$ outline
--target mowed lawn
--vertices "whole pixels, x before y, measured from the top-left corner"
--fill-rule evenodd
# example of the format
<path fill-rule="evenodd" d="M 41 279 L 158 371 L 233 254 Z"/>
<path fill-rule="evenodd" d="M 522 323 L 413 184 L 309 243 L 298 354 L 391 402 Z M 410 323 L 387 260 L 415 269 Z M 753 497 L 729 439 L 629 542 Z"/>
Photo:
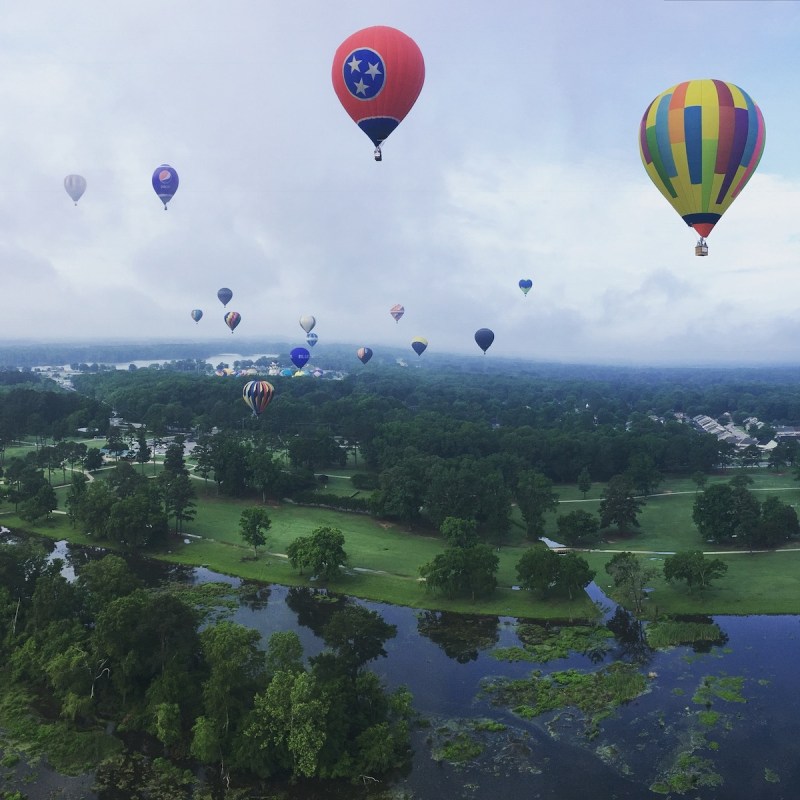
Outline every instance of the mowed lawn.
<path fill-rule="evenodd" d="M 241 538 L 238 522 L 243 508 L 260 505 L 257 499 L 237 500 L 218 495 L 214 481 L 193 481 L 198 493 L 195 519 L 185 523 L 183 535 L 171 537 L 168 549 L 157 557 L 193 565 L 203 565 L 226 574 L 289 585 L 318 585 L 290 567 L 284 553 L 295 538 L 308 535 L 324 525 L 342 530 L 349 562 L 345 574 L 327 588 L 356 596 L 415 607 L 526 617 L 577 619 L 593 616 L 597 611 L 585 596 L 571 602 L 558 599 L 537 601 L 526 592 L 517 590 L 516 562 L 531 543 L 526 540 L 519 510 L 513 508 L 511 532 L 499 550 L 498 590 L 490 600 L 449 600 L 426 591 L 419 577 L 419 568 L 445 549 L 441 538 L 362 515 L 288 504 L 266 506 L 273 525 L 257 557 Z M 669 585 L 660 576 L 653 579 L 648 613 L 800 613 L 800 560 L 800 541 L 772 554 L 729 552 L 719 555 L 729 567 L 728 574 L 704 593 L 689 593 L 683 584 Z M 627 550 L 639 553 L 646 564 L 661 573 L 665 554 L 691 549 L 720 550 L 702 540 L 691 518 L 698 487 L 688 479 L 668 480 L 647 500 L 639 517 L 641 528 L 629 537 L 611 537 L 594 551 L 583 553 L 597 574 L 597 583 L 608 592 L 610 581 L 603 567 L 616 551 Z M 546 535 L 558 540 L 556 516 L 581 508 L 596 514 L 603 487 L 596 483 L 585 499 L 574 486 L 554 487 L 561 500 L 556 513 L 546 515 Z M 754 482 L 750 487 L 761 500 L 773 492 L 786 503 L 800 507 L 800 485 L 789 475 L 777 475 L 763 470 L 752 475 Z M 64 514 L 55 514 L 53 520 L 32 528 L 35 532 L 80 543 L 101 544 L 70 528 Z M 12 506 L 0 506 L 0 525 L 32 529 L 14 516 Z M 61 511 L 66 490 L 58 490 Z M 727 475 L 712 478 L 709 482 L 730 480 Z"/>

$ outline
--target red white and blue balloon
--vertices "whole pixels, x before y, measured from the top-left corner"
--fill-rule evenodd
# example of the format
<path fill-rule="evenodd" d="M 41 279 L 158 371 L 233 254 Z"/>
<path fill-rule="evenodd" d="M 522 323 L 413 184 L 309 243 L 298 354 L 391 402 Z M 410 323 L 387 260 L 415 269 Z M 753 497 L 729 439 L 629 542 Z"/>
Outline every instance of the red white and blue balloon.
<path fill-rule="evenodd" d="M 417 100 L 424 82 L 425 68 L 423 56 L 414 40 L 395 28 L 384 26 L 373 26 L 354 33 L 341 44 L 334 55 L 332 70 L 333 87 L 345 110 L 377 147 L 381 145 L 405 117 Z"/>

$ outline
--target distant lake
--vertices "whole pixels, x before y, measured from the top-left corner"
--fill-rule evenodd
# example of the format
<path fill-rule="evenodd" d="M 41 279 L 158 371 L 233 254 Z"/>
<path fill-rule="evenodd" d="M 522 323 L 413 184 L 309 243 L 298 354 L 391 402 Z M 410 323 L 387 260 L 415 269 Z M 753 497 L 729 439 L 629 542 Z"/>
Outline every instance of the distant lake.
<path fill-rule="evenodd" d="M 265 358 L 275 360 L 279 359 L 279 354 L 273 353 L 261 353 L 246 355 L 235 353 L 220 353 L 206 358 L 204 361 L 214 367 L 220 363 L 225 363 L 232 367 L 234 361 L 242 361 L 246 360 L 255 361 L 260 358 Z M 182 359 L 149 359 L 115 363 L 112 365 L 118 370 L 128 370 L 130 364 L 134 365 L 138 368 L 146 368 L 153 364 L 157 364 L 162 365 L 171 361 Z"/>
<path fill-rule="evenodd" d="M 543 663 L 497 660 L 491 651 L 520 645 L 516 618 L 431 612 L 337 596 L 335 602 L 316 602 L 314 590 L 244 582 L 209 571 L 137 560 L 130 563 L 150 583 L 168 579 L 195 582 L 221 581 L 244 590 L 233 620 L 261 632 L 264 644 L 274 631 L 293 630 L 299 635 L 307 657 L 319 653 L 324 646 L 318 632 L 336 610 L 349 602 L 365 606 L 397 627 L 397 636 L 386 643 L 387 656 L 368 665 L 390 689 L 406 684 L 413 694 L 415 710 L 431 723 L 413 734 L 414 755 L 410 771 L 387 784 L 417 800 L 496 800 L 497 796 L 562 800 L 639 800 L 669 796 L 701 800 L 783 800 L 800 797 L 800 715 L 797 708 L 797 666 L 800 662 L 800 616 L 713 617 L 723 634 L 721 642 L 653 651 L 642 640 L 639 625 L 625 626 L 607 610 L 606 623 L 614 635 L 606 652 L 572 655 Z M 632 663 L 649 678 L 647 692 L 600 721 L 598 734 L 588 737 L 581 713 L 567 709 L 527 720 L 492 702 L 482 690 L 487 679 L 524 679 L 537 669 L 543 674 L 567 670 L 594 671 L 615 661 Z M 482 718 L 505 724 L 505 730 L 476 734 L 485 750 L 467 766 L 456 766 L 436 757 L 436 747 L 462 729 L 475 736 L 473 723 Z M 697 786 L 667 795 L 653 792 L 649 787 L 669 774 L 683 758 L 682 775 L 696 773 L 698 782 L 718 775 L 719 786 Z M 741 691 L 734 699 L 716 695 L 700 704 L 697 689 L 731 679 L 740 681 Z M 319 791 L 284 786 L 284 800 L 344 800 L 330 786 Z M 58 542 L 55 552 L 73 570 L 100 553 Z"/>

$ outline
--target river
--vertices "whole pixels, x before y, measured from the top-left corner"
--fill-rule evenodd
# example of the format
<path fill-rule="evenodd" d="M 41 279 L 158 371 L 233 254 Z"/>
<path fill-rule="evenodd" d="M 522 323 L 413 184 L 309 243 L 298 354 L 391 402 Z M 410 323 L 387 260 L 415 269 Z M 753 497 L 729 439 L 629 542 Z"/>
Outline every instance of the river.
<path fill-rule="evenodd" d="M 413 692 L 415 710 L 430 723 L 414 733 L 412 769 L 391 783 L 398 796 L 422 800 L 461 798 L 496 800 L 498 794 L 544 800 L 638 800 L 668 796 L 707 800 L 793 800 L 800 795 L 800 762 L 797 757 L 800 726 L 796 697 L 800 644 L 800 616 L 714 617 L 724 634 L 720 642 L 696 648 L 681 646 L 654 652 L 643 643 L 631 618 L 607 604 L 605 623 L 616 632 L 607 649 L 539 663 L 502 661 L 491 656 L 492 651 L 521 644 L 516 619 L 429 613 L 407 608 L 340 597 L 338 603 L 360 603 L 397 627 L 397 636 L 386 643 L 387 656 L 369 664 L 391 690 L 403 684 Z M 592 672 L 617 660 L 633 663 L 648 679 L 646 692 L 601 721 L 595 735 L 587 737 L 581 714 L 567 711 L 526 720 L 493 703 L 482 691 L 488 678 L 525 678 L 536 668 L 547 674 L 572 668 Z M 246 596 L 232 614 L 235 621 L 259 630 L 265 640 L 276 630 L 297 631 L 308 657 L 323 649 L 316 632 L 338 604 L 317 602 L 312 591 L 248 584 Z M 238 588 L 241 582 L 203 569 L 191 570 L 138 561 L 137 570 L 155 580 L 225 581 Z M 464 767 L 441 758 L 441 745 L 465 730 L 484 750 Z M 740 690 L 726 699 L 723 691 L 700 703 L 696 693 L 704 686 L 720 686 L 726 681 L 735 681 Z M 55 552 L 74 570 L 87 558 L 86 552 L 58 542 Z M 340 797 L 328 788 L 318 791 L 287 788 L 286 800 Z M 506 725 L 503 730 L 477 731 L 475 721 L 488 719 Z M 670 775 L 682 774 L 686 791 L 665 788 Z"/>

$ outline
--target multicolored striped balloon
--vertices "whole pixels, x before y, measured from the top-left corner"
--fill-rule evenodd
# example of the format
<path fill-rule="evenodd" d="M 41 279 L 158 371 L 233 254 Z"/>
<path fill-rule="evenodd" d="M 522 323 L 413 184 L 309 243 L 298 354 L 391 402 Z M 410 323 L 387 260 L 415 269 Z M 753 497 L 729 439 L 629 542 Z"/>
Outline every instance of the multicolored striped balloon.
<path fill-rule="evenodd" d="M 263 380 L 247 382 L 243 388 L 243 400 L 251 409 L 254 416 L 259 416 L 266 409 L 273 397 L 274 393 L 274 388 L 272 384 Z"/>
<path fill-rule="evenodd" d="M 761 111 L 746 92 L 734 84 L 711 79 L 682 82 L 659 94 L 646 109 L 640 125 L 640 154 L 648 175 L 685 222 L 702 236 L 706 237 L 752 176 L 760 160 L 765 145 L 765 125 Z"/>

